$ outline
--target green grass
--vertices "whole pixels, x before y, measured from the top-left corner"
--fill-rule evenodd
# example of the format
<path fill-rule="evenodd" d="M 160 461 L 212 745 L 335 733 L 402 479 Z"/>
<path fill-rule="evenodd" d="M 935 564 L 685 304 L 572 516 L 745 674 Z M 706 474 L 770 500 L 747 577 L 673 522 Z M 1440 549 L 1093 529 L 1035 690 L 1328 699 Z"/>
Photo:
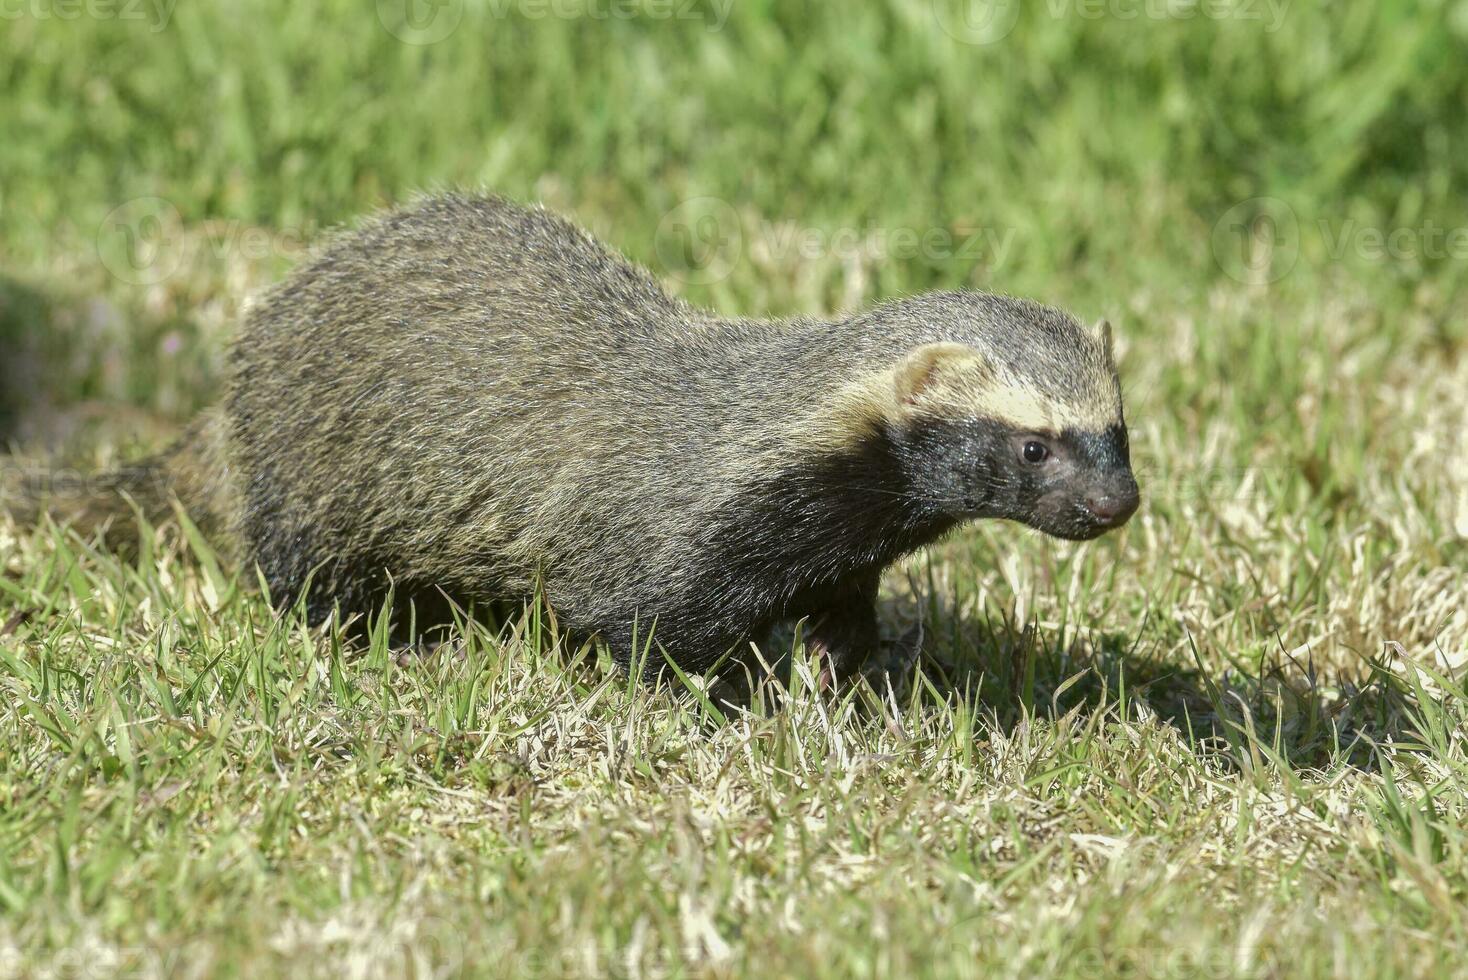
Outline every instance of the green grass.
<path fill-rule="evenodd" d="M 921 289 L 967 285 L 1037 296 L 1115 323 L 1144 509 L 1122 533 L 1079 547 L 996 524 L 974 527 L 888 576 L 881 611 L 890 636 L 925 622 L 923 673 L 886 692 L 815 693 L 799 656 L 792 692 L 720 722 L 687 685 L 650 692 L 628 683 L 594 650 L 565 649 L 539 614 L 465 632 L 461 654 L 399 664 L 381 640 L 357 646 L 272 612 L 244 570 L 167 527 L 126 558 L 53 528 L 0 525 L 0 975 L 251 973 L 569 975 L 1423 976 L 1468 970 L 1468 356 L 1468 18 L 1450 2 L 1286 4 L 1277 23 L 1246 18 L 1120 16 L 1160 5 L 1027 4 L 1001 41 L 961 44 L 926 0 L 838 4 L 761 2 L 638 5 L 635 17 L 534 17 L 535 5 L 466 2 L 457 29 L 435 44 L 402 44 L 369 4 L 180 3 L 163 19 L 45 17 L 40 3 L 0 24 L 0 439 L 22 454 L 93 466 L 152 448 L 217 393 L 220 353 L 248 296 L 286 273 L 321 232 L 426 187 L 483 186 L 565 210 L 699 302 L 737 313 L 826 313 Z"/>

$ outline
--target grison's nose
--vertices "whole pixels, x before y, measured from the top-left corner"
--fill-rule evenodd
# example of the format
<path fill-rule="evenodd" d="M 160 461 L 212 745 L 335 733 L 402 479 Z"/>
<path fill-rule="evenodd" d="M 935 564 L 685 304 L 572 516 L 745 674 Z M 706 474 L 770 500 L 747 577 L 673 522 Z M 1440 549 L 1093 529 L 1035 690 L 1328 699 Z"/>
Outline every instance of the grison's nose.
<path fill-rule="evenodd" d="M 1084 502 L 1087 509 L 1098 521 L 1109 527 L 1116 527 L 1126 522 L 1139 506 L 1139 493 L 1134 481 L 1128 481 L 1125 486 L 1087 495 Z"/>

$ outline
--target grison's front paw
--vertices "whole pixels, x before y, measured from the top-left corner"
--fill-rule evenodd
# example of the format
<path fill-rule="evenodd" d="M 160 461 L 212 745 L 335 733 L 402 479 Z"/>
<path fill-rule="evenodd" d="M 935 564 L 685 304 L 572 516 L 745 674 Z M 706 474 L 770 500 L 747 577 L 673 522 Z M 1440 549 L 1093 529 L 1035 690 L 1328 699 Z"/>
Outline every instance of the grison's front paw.
<path fill-rule="evenodd" d="M 921 656 L 924 637 L 923 623 L 919 621 L 895 641 L 881 644 L 878 652 L 869 658 L 862 668 L 861 675 L 878 693 L 885 694 L 890 686 L 894 693 L 903 693 L 911 680 L 915 668 Z"/>

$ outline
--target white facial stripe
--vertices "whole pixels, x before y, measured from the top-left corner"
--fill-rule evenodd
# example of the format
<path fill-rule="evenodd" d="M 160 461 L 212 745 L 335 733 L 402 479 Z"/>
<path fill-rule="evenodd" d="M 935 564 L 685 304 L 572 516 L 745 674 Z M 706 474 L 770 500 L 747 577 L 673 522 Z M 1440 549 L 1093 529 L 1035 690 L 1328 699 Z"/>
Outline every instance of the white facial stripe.
<path fill-rule="evenodd" d="M 1079 403 L 1050 401 L 1041 398 L 1031 389 L 1013 385 L 988 386 L 973 393 L 968 408 L 982 417 L 993 417 L 1018 430 L 1060 432 L 1068 430 L 1103 431 L 1120 421 L 1113 402 L 1094 399 Z"/>
<path fill-rule="evenodd" d="M 1119 399 L 1113 386 L 1100 386 L 1062 402 L 1041 397 L 1033 388 L 1008 377 L 995 378 L 988 370 L 979 370 L 966 377 L 950 378 L 931 386 L 919 411 L 954 418 L 990 418 L 1019 431 L 1054 432 L 1074 431 L 1103 432 L 1120 422 Z M 914 408 L 894 401 L 895 387 L 891 372 L 859 381 L 842 388 L 813 415 L 795 421 L 791 434 L 795 440 L 814 449 L 839 451 L 893 412 L 906 413 Z"/>

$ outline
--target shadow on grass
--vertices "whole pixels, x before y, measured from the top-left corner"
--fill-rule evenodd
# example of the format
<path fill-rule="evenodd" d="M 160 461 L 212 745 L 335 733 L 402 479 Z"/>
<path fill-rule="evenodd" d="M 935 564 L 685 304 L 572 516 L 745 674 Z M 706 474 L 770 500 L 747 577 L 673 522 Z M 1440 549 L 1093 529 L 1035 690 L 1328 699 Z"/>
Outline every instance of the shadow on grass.
<path fill-rule="evenodd" d="M 1028 716 L 1056 719 L 1073 710 L 1113 705 L 1122 719 L 1154 715 L 1176 729 L 1196 750 L 1239 768 L 1272 764 L 1296 770 L 1349 766 L 1376 769 L 1378 744 L 1419 742 L 1420 712 L 1415 710 L 1427 692 L 1413 689 L 1381 659 L 1363 659 L 1361 670 L 1321 672 L 1312 663 L 1300 663 L 1281 648 L 1255 673 L 1233 666 L 1207 670 L 1191 638 L 1186 638 L 1196 665 L 1183 666 L 1143 649 L 1137 638 L 1113 633 L 1080 636 L 1074 629 L 1021 628 L 1010 622 L 985 622 L 964 644 L 963 657 L 944 659 L 941 646 L 925 652 L 923 668 L 930 683 L 980 706 L 1006 729 Z"/>
<path fill-rule="evenodd" d="M 1005 730 L 1012 730 L 1028 717 L 1055 720 L 1075 710 L 1112 710 L 1123 721 L 1154 716 L 1175 729 L 1198 752 L 1235 769 L 1276 766 L 1298 771 L 1346 766 L 1376 770 L 1379 744 L 1420 744 L 1424 699 L 1438 696 L 1414 689 L 1382 659 L 1363 660 L 1361 670 L 1324 673 L 1289 656 L 1282 648 L 1255 673 L 1233 665 L 1214 670 L 1201 664 L 1185 665 L 1134 638 L 1115 633 L 1091 634 L 1073 629 L 1023 627 L 1010 621 L 977 620 L 939 609 L 923 640 L 920 671 L 939 696 L 962 699 Z M 533 604 L 501 603 L 477 611 L 471 618 L 492 637 L 528 630 L 531 621 L 544 625 L 550 648 L 559 647 L 563 662 L 583 651 L 588 638 L 560 636 L 553 619 Z M 431 656 L 441 650 L 432 623 L 451 621 L 424 613 L 451 611 L 461 630 L 468 615 L 463 610 L 419 594 L 412 601 L 418 622 L 413 632 L 434 637 L 425 647 Z M 788 651 L 772 663 L 775 705 L 789 685 L 795 630 L 788 626 L 777 631 L 765 649 Z M 730 685 L 720 693 L 727 706 L 748 705 L 752 696 L 741 667 L 728 662 L 717 671 Z M 424 650 L 400 630 L 405 609 L 393 612 L 392 645 L 400 651 Z M 893 622 L 901 600 L 884 601 L 884 620 Z M 912 677 L 894 678 L 900 704 Z M 662 680 L 676 691 L 685 686 L 670 670 Z M 539 651 L 556 658 L 554 648 Z"/>

